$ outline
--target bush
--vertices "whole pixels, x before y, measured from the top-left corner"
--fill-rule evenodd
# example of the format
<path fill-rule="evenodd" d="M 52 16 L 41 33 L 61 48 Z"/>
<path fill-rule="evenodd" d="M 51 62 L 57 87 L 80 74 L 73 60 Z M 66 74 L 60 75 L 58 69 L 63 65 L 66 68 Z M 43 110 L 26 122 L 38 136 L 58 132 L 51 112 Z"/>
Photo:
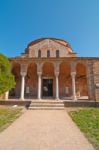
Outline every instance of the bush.
<path fill-rule="evenodd" d="M 7 91 L 8 91 L 15 86 L 15 84 L 14 77 L 10 71 L 10 64 L 8 58 L 2 54 L 0 54 L 0 95 L 1 95 Z"/>

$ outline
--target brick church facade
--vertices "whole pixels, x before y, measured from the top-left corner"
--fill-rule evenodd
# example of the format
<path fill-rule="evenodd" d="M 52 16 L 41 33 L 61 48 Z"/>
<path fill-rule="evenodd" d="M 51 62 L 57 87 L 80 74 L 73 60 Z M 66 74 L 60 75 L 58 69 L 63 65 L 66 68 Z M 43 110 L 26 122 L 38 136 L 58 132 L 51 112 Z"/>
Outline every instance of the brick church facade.
<path fill-rule="evenodd" d="M 77 55 L 72 49 L 68 42 L 60 39 L 50 38 L 42 38 L 36 40 L 29 43 L 23 54 L 19 57 L 9 58 L 9 59 L 11 66 L 11 71 L 15 77 L 15 81 L 16 83 L 15 88 L 8 92 L 6 92 L 6 98 L 13 99 L 25 100 L 26 99 L 48 99 L 77 100 L 81 99 L 90 101 L 99 101 L 99 58 L 81 57 L 77 57 Z"/>

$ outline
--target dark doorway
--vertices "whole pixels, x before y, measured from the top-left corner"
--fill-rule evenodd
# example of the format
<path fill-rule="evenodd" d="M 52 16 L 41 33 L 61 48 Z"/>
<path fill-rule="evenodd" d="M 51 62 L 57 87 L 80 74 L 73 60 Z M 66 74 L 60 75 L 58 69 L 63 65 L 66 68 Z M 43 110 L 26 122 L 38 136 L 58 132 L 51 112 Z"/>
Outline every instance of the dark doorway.
<path fill-rule="evenodd" d="M 43 97 L 52 97 L 53 95 L 53 79 L 43 79 L 43 83 L 42 90 Z"/>

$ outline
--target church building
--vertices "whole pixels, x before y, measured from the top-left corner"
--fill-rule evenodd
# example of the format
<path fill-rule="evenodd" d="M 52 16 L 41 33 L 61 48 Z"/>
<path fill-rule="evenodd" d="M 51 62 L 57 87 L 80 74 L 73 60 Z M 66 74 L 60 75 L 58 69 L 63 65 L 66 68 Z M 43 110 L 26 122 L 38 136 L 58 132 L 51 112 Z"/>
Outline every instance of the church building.
<path fill-rule="evenodd" d="M 92 101 L 99 101 L 99 57 L 78 57 L 76 53 L 75 53 L 70 45 L 67 41 L 61 39 L 51 38 L 42 38 L 33 41 L 28 44 L 27 47 L 23 53 L 19 57 L 9 58 L 9 59 L 11 66 L 11 71 L 15 78 L 15 80 L 16 84 L 14 88 L 6 94 L 6 97 L 8 93 L 8 98 L 11 99 L 25 100 L 32 99 L 38 99 L 43 100 L 41 99 L 60 100 L 66 100 L 77 101 L 81 100 Z"/>

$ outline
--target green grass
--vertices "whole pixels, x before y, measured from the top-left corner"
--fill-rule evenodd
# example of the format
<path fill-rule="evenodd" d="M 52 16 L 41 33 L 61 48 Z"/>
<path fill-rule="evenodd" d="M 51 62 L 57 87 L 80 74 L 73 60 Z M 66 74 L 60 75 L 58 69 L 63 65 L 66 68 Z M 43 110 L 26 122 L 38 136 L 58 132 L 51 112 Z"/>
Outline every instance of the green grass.
<path fill-rule="evenodd" d="M 22 109 L 16 108 L 17 109 L 9 108 L 0 108 L 0 132 L 4 130 L 6 128 L 17 118 L 21 115 L 22 111 Z"/>
<path fill-rule="evenodd" d="M 96 150 L 99 150 L 99 109 L 93 108 L 89 108 L 87 109 L 83 109 L 75 111 L 73 111 L 69 112 L 69 113 L 73 120 L 75 122 L 82 132 L 84 132 L 85 135 L 91 143 L 92 143 Z"/>

